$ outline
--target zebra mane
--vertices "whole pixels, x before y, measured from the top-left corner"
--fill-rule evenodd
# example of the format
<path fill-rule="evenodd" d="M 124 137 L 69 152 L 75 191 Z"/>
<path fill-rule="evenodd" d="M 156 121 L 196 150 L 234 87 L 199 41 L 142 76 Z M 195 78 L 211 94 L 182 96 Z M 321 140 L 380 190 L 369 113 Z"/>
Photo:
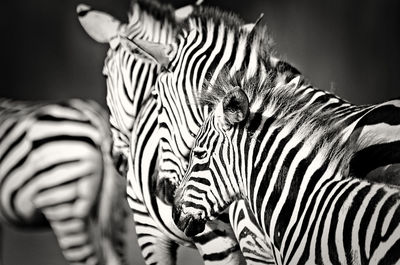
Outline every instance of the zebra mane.
<path fill-rule="evenodd" d="M 210 84 L 206 81 L 203 85 L 202 93 L 199 99 L 200 104 L 205 105 L 213 109 L 219 104 L 227 93 L 231 90 L 236 87 L 241 87 L 244 91 L 248 97 L 251 109 L 254 103 L 262 98 L 266 98 L 269 91 L 273 86 L 273 77 L 272 70 L 270 70 L 266 78 L 262 78 L 258 72 L 250 78 L 246 79 L 246 75 L 247 69 L 242 69 L 241 71 L 237 71 L 233 76 L 231 76 L 227 67 L 225 67 L 220 73 L 214 84 Z"/>
<path fill-rule="evenodd" d="M 21 110 L 29 108 L 28 107 L 44 105 L 43 104 L 42 102 L 30 101 L 26 101 L 18 100 L 7 98 L 0 97 L 0 110 L 18 111 Z"/>
<path fill-rule="evenodd" d="M 261 47 L 260 52 L 261 56 L 266 57 L 265 53 L 269 53 L 272 51 L 273 41 L 265 25 L 257 25 L 251 32 L 243 27 L 245 24 L 244 20 L 236 14 L 232 12 L 224 11 L 216 7 L 199 6 L 198 8 L 195 8 L 192 14 L 186 21 L 184 30 L 188 32 L 193 29 L 193 25 L 200 31 L 207 33 L 209 24 L 216 28 L 223 25 L 226 29 L 234 34 L 236 40 L 245 39 L 250 44 L 257 43 Z"/>
<path fill-rule="evenodd" d="M 251 135 L 257 135 L 256 128 L 261 116 L 274 116 L 274 126 L 283 127 L 287 127 L 299 134 L 306 135 L 310 139 L 314 138 L 321 140 L 316 147 L 326 150 L 325 154 L 328 159 L 340 158 L 344 161 L 349 161 L 355 147 L 356 143 L 351 141 L 346 143 L 346 148 L 343 148 L 344 144 L 341 139 L 341 133 L 347 124 L 338 122 L 337 120 L 331 118 L 331 112 L 328 110 L 321 110 L 322 102 L 315 101 L 313 104 L 308 104 L 308 108 L 303 108 L 311 99 L 314 94 L 310 93 L 305 95 L 300 92 L 305 89 L 312 88 L 303 76 L 297 76 L 288 83 L 276 86 L 274 80 L 276 69 L 270 69 L 268 76 L 266 78 L 262 78 L 257 74 L 247 80 L 245 77 L 246 70 L 237 72 L 235 76 L 230 76 L 228 70 L 224 69 L 217 78 L 215 84 L 208 87 L 208 89 L 204 89 L 199 101 L 203 105 L 207 105 L 212 111 L 219 104 L 228 92 L 238 86 L 241 87 L 248 97 L 250 113 L 245 125 Z M 329 92 L 318 90 L 333 98 L 343 102 L 343 100 Z M 348 170 L 347 165 L 343 170 Z"/>
<path fill-rule="evenodd" d="M 134 16 L 134 12 L 137 12 L 136 8 L 139 7 L 141 16 L 145 13 L 149 16 L 153 17 L 156 20 L 160 21 L 164 21 L 172 25 L 176 25 L 177 23 L 174 12 L 174 8 L 169 4 L 164 4 L 154 0 L 136 0 L 138 1 L 133 0 L 131 3 L 131 6 L 128 13 L 129 20 L 128 25 L 131 21 Z"/>
<path fill-rule="evenodd" d="M 199 21 L 201 25 L 206 26 L 209 21 L 217 25 L 223 24 L 230 29 L 234 30 L 238 29 L 245 23 L 243 19 L 236 14 L 232 12 L 222 10 L 216 7 L 199 6 L 201 7 L 195 9 L 189 20 L 191 19 Z"/>

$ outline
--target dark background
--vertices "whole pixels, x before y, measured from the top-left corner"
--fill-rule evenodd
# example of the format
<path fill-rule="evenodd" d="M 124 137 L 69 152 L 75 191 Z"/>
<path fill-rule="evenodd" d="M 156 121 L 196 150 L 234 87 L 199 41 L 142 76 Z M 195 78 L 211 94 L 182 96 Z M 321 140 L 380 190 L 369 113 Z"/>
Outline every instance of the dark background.
<path fill-rule="evenodd" d="M 398 67 L 400 56 L 399 50 L 400 26 L 399 20 L 400 2 L 396 0 L 371 0 L 361 1 L 335 0 L 329 1 L 313 0 L 309 1 L 281 0 L 216 1 L 206 0 L 206 4 L 215 5 L 239 13 L 247 22 L 254 22 L 261 12 L 266 13 L 262 22 L 267 24 L 275 40 L 278 52 L 299 69 L 315 85 L 319 88 L 333 91 L 340 96 L 356 104 L 376 103 L 391 98 L 400 96 Z M 90 39 L 79 25 L 75 11 L 76 5 L 81 2 L 110 13 L 123 21 L 127 20 L 126 14 L 130 4 L 129 0 L 106 0 L 66 1 L 42 0 L 31 1 L 13 0 L 2 0 L 1 5 L 1 54 L 2 69 L 0 96 L 30 100 L 55 100 L 73 97 L 93 98 L 104 105 L 106 86 L 101 71 L 108 46 L 96 43 Z M 41 233 L 27 234 L 6 229 L 4 249 L 6 265 L 34 264 L 49 265 L 65 264 L 59 252 L 53 235 L 49 233 Z M 136 264 L 142 262 L 132 236 L 132 258 Z M 180 263 L 185 264 L 194 257 L 199 264 L 199 258 L 190 251 Z M 191 1 L 170 0 L 176 8 L 195 1 Z"/>

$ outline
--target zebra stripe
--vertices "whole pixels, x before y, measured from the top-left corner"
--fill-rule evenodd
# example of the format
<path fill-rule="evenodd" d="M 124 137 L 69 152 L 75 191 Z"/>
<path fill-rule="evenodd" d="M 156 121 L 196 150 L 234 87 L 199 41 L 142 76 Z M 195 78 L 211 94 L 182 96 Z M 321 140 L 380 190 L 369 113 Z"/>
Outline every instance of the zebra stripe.
<path fill-rule="evenodd" d="M 117 264 L 123 264 L 123 239 L 118 236 L 118 231 L 125 228 L 124 208 L 119 206 L 111 216 L 111 209 L 124 203 L 124 197 L 120 196 L 123 184 L 118 182 L 119 177 L 114 168 L 110 153 L 111 137 L 104 111 L 95 102 L 76 99 L 54 104 L 36 104 L 0 99 L 0 221 L 18 227 L 29 227 L 36 228 L 50 225 L 54 232 L 64 256 L 71 264 L 102 264 L 113 261 Z M 94 235 L 97 230 L 101 235 Z M 99 229 L 92 231 L 97 225 Z"/>

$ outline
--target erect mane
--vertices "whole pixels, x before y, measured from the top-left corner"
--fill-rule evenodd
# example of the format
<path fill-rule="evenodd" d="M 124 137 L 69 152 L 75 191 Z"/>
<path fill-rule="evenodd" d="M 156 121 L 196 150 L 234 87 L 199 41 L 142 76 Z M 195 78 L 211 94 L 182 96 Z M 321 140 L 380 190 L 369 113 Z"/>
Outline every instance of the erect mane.
<path fill-rule="evenodd" d="M 207 22 L 211 22 L 217 25 L 223 24 L 230 29 L 234 30 L 238 29 L 245 23 L 243 19 L 236 14 L 232 12 L 222 10 L 216 7 L 199 6 L 201 7 L 196 8 L 189 19 L 200 21 L 201 24 L 205 26 Z"/>
<path fill-rule="evenodd" d="M 251 107 L 254 102 L 258 99 L 266 97 L 267 91 L 272 88 L 273 83 L 271 76 L 271 71 L 268 75 L 264 80 L 257 74 L 252 77 L 248 79 L 245 78 L 246 69 L 236 72 L 236 74 L 232 76 L 230 75 L 229 70 L 225 67 L 220 73 L 214 84 L 211 85 L 207 83 L 204 83 L 202 93 L 199 100 L 202 105 L 206 105 L 212 109 L 214 109 L 222 100 L 229 91 L 236 87 L 241 87 L 248 97 L 249 101 Z"/>
<path fill-rule="evenodd" d="M 129 13 L 129 21 L 130 23 L 133 16 L 133 13 L 136 12 L 135 7 L 135 3 L 140 8 L 141 12 L 145 12 L 148 15 L 159 21 L 165 21 L 170 24 L 173 25 L 177 24 L 175 17 L 175 11 L 174 7 L 169 4 L 164 4 L 154 0 L 136 0 L 138 1 L 132 0 L 131 5 Z"/>
<path fill-rule="evenodd" d="M 197 8 L 195 8 L 192 14 L 186 21 L 185 26 L 186 31 L 190 31 L 194 23 L 199 27 L 198 30 L 207 31 L 207 25 L 213 24 L 215 28 L 222 25 L 229 31 L 233 32 L 237 38 L 249 38 L 250 41 L 254 39 L 260 41 L 264 46 L 263 50 L 267 50 L 271 49 L 273 43 L 272 38 L 267 30 L 267 26 L 257 25 L 254 30 L 250 32 L 242 27 L 245 25 L 245 21 L 241 17 L 234 13 L 229 11 L 225 11 L 215 7 L 200 6 Z"/>
<path fill-rule="evenodd" d="M 338 120 L 332 118 L 332 114 L 329 109 L 321 110 L 324 101 L 315 100 L 313 104 L 307 104 L 311 99 L 314 94 L 310 93 L 302 94 L 303 89 L 312 89 L 312 86 L 301 76 L 297 76 L 290 82 L 286 84 L 275 85 L 273 77 L 274 77 L 273 68 L 271 68 L 268 77 L 263 79 L 256 75 L 249 79 L 245 79 L 245 70 L 239 72 L 234 76 L 230 76 L 228 70 L 221 71 L 214 85 L 210 86 L 208 90 L 203 90 L 200 100 L 201 104 L 209 106 L 211 110 L 217 106 L 228 92 L 237 86 L 241 87 L 248 97 L 249 103 L 250 114 L 245 126 L 249 129 L 249 133 L 254 134 L 257 127 L 253 123 L 258 124 L 260 116 L 273 117 L 274 122 L 274 126 L 292 128 L 290 129 L 300 135 L 305 135 L 309 139 L 320 139 L 316 149 L 323 149 L 326 157 L 330 159 L 339 158 L 350 159 L 353 153 L 354 142 L 347 143 L 347 147 L 343 148 L 344 144 L 341 140 L 341 133 L 346 126 L 345 122 L 338 122 Z M 325 95 L 343 102 L 343 100 L 329 92 L 314 89 L 327 94 Z M 342 170 L 348 170 L 347 165 Z"/>

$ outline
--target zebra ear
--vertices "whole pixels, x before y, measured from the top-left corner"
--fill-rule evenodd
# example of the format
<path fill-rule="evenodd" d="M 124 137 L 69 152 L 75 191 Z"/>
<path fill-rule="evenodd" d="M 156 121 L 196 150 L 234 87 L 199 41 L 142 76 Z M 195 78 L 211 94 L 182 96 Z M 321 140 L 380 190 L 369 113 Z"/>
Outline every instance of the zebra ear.
<path fill-rule="evenodd" d="M 203 0 L 199 0 L 193 5 L 188 5 L 175 10 L 175 19 L 179 22 L 183 21 L 184 20 L 190 16 L 193 13 L 195 6 L 198 6 L 202 4 Z"/>
<path fill-rule="evenodd" d="M 117 36 L 118 32 L 121 22 L 116 19 L 112 16 L 104 12 L 95 10 L 89 6 L 84 4 L 79 4 L 76 9 L 78 16 L 79 21 L 82 26 L 87 33 L 92 38 L 96 41 L 102 43 L 107 43 Z"/>
<path fill-rule="evenodd" d="M 227 93 L 221 102 L 222 114 L 219 120 L 221 122 L 224 129 L 229 129 L 234 125 L 243 121 L 247 117 L 249 110 L 249 101 L 247 96 L 241 88 L 237 86 Z"/>
<path fill-rule="evenodd" d="M 255 23 L 249 23 L 242 26 L 241 25 L 241 29 L 242 29 L 250 33 L 254 31 L 256 27 L 262 19 L 264 15 L 264 12 L 263 14 L 262 12 L 258 18 Z"/>
<path fill-rule="evenodd" d="M 194 7 L 192 5 L 188 5 L 186 6 L 185 6 L 175 10 L 175 19 L 179 22 L 183 21 L 184 20 L 190 16 L 194 10 Z"/>
<path fill-rule="evenodd" d="M 139 39 L 133 39 L 132 42 L 146 55 L 155 61 L 162 66 L 166 67 L 169 63 L 170 61 L 170 57 L 172 57 L 174 53 L 174 49 L 173 45 L 169 45 L 153 42 L 143 40 Z"/>

